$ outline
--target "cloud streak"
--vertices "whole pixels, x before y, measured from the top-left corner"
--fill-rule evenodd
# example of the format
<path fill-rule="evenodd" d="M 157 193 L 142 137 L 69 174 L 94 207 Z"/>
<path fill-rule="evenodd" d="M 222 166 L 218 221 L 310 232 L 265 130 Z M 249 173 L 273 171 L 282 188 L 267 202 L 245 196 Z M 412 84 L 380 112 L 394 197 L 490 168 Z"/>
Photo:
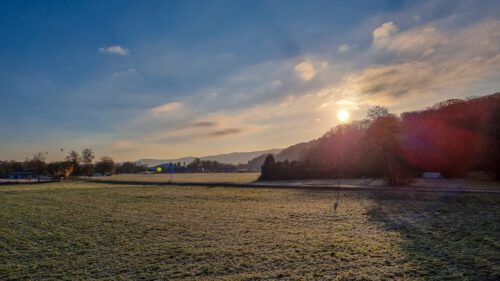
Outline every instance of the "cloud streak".
<path fill-rule="evenodd" d="M 203 122 L 195 122 L 191 123 L 186 127 L 199 128 L 207 128 L 216 127 L 217 125 L 217 123 L 215 122 L 205 121 L 201 121 Z"/>
<path fill-rule="evenodd" d="M 214 132 L 210 133 L 210 136 L 215 137 L 222 137 L 224 136 L 238 134 L 242 132 L 242 129 L 236 128 L 228 128 L 226 129 L 218 130 Z"/>
<path fill-rule="evenodd" d="M 150 111 L 153 115 L 158 117 L 159 116 L 165 115 L 173 113 L 177 111 L 183 107 L 183 103 L 179 102 L 171 102 L 152 108 Z"/>

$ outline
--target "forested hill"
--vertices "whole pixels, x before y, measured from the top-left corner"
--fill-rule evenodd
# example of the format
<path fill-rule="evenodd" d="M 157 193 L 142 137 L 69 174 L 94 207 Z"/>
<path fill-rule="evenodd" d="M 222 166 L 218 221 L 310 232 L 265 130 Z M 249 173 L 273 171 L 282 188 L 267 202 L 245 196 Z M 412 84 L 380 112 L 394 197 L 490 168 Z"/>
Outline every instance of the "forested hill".
<path fill-rule="evenodd" d="M 288 173 L 294 177 L 303 177 L 310 178 L 335 176 L 339 167 L 344 176 L 379 176 L 389 173 L 404 173 L 396 170 L 403 169 L 416 174 L 422 171 L 436 171 L 450 177 L 463 177 L 472 172 L 479 172 L 500 177 L 500 92 L 492 95 L 463 100 L 455 99 L 444 101 L 423 110 L 403 113 L 399 117 L 389 113 L 385 108 L 375 107 L 368 114 L 367 119 L 353 122 L 335 127 L 320 138 L 307 143 L 298 144 L 280 152 L 293 151 L 290 158 L 277 154 L 276 161 L 284 163 L 280 166 L 285 172 L 288 168 L 296 170 Z M 308 171 L 300 175 L 300 169 Z"/>
<path fill-rule="evenodd" d="M 402 142 L 406 157 L 410 163 L 423 170 L 435 170 L 451 176 L 464 176 L 467 172 L 476 171 L 495 170 L 498 174 L 500 166 L 499 160 L 500 138 L 500 93 L 492 95 L 466 100 L 454 99 L 439 103 L 432 107 L 422 111 L 412 112 L 402 114 Z"/>

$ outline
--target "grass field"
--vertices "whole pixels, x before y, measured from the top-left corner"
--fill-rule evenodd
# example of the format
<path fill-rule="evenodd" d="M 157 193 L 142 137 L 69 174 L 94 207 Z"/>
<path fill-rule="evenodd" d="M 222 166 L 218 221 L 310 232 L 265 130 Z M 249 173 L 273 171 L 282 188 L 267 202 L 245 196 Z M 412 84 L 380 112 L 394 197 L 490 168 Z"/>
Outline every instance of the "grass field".
<path fill-rule="evenodd" d="M 172 176 L 168 174 L 116 174 L 111 176 L 101 177 L 92 177 L 91 181 L 101 181 L 108 182 L 112 181 L 123 182 L 129 182 L 135 184 L 142 184 L 154 182 L 163 183 L 171 181 L 179 183 L 183 182 L 198 183 L 250 183 L 256 181 L 261 173 L 179 173 Z M 415 178 L 409 186 L 434 188 L 435 189 L 466 189 L 470 190 L 489 189 L 500 190 L 500 182 L 471 180 L 463 179 L 431 179 Z M 338 179 L 317 179 L 313 180 L 301 180 L 273 181 L 269 183 L 274 184 L 282 184 L 288 186 L 307 186 L 328 185 L 335 186 L 339 183 Z M 363 186 L 366 179 L 356 178 L 358 179 L 342 179 L 340 184 L 348 186 Z M 383 180 L 375 180 L 370 182 L 369 186 L 385 186 Z M 259 183 L 265 184 L 263 181 Z"/>
<path fill-rule="evenodd" d="M 261 189 L 158 186 L 132 186 L 77 182 L 34 185 L 0 186 L 0 280 L 27 279 L 96 279 L 243 280 L 279 279 L 290 280 L 378 280 L 390 279 L 411 280 L 499 280 L 500 274 L 500 196 L 493 194 L 466 194 L 374 192 L 344 192 L 280 189 Z M 338 209 L 334 211 L 334 203 L 340 194 Z"/>
<path fill-rule="evenodd" d="M 217 182 L 240 183 L 246 183 L 254 181 L 260 176 L 260 173 L 179 173 L 172 175 L 172 180 L 176 182 Z M 94 180 L 105 180 L 107 181 L 112 180 L 121 181 L 154 182 L 167 182 L 171 180 L 170 174 L 116 174 L 108 177 L 95 177 Z"/>

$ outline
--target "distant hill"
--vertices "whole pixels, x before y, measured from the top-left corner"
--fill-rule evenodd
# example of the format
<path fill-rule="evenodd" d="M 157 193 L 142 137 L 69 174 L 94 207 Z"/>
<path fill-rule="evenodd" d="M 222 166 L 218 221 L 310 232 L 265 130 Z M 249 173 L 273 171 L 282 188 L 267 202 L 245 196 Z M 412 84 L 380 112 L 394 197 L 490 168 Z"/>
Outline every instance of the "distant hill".
<path fill-rule="evenodd" d="M 312 141 L 300 143 L 291 146 L 276 153 L 272 153 L 277 161 L 286 161 L 284 160 L 293 161 L 298 161 L 302 159 L 307 151 L 312 147 L 316 145 L 317 140 L 312 140 Z M 262 164 L 263 164 L 266 157 L 269 153 L 265 153 L 258 156 L 248 161 L 247 168 L 249 171 L 260 172 Z"/>
<path fill-rule="evenodd" d="M 195 158 L 196 157 L 182 157 L 184 158 L 172 159 L 141 159 L 137 161 L 136 162 L 136 163 L 149 166 L 150 167 L 151 167 L 166 163 L 175 163 L 179 162 L 188 164 L 192 162 Z"/>
<path fill-rule="evenodd" d="M 205 160 L 216 161 L 221 163 L 234 164 L 245 164 L 252 159 L 262 155 L 269 154 L 277 154 L 283 150 L 281 149 L 268 149 L 270 150 L 247 152 L 237 152 L 225 154 L 214 155 L 199 157 L 201 160 Z M 175 163 L 179 162 L 188 164 L 192 162 L 197 157 L 182 157 L 184 158 L 172 159 L 141 159 L 135 162 L 142 164 L 145 164 L 149 166 L 154 166 L 165 163 Z"/>
<path fill-rule="evenodd" d="M 253 172 L 260 172 L 261 170 L 261 166 L 263 165 L 264 161 L 268 154 L 263 154 L 250 160 L 248 162 L 246 166 L 247 170 Z"/>
<path fill-rule="evenodd" d="M 318 140 L 312 140 L 312 141 L 300 143 L 291 146 L 283 150 L 274 157 L 278 161 L 286 161 L 284 160 L 293 161 L 297 161 L 301 160 L 304 156 L 304 153 L 310 148 L 315 146 L 317 141 Z"/>

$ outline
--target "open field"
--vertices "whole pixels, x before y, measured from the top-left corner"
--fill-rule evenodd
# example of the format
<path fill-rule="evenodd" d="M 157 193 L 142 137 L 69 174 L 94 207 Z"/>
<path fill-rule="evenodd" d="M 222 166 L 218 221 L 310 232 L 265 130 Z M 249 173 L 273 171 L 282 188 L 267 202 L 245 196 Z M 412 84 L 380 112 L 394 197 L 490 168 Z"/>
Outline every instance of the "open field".
<path fill-rule="evenodd" d="M 260 173 L 179 173 L 171 175 L 174 182 L 217 182 L 240 183 L 246 183 L 255 181 L 259 177 Z M 117 174 L 107 177 L 96 177 L 95 180 L 129 181 L 146 182 L 167 182 L 171 180 L 170 174 Z"/>
<path fill-rule="evenodd" d="M 173 184 L 179 184 L 183 185 L 187 184 L 200 185 L 207 184 L 208 186 L 223 185 L 241 184 L 247 187 L 256 187 L 260 186 L 269 187 L 277 187 L 316 188 L 335 188 L 340 184 L 338 179 L 285 180 L 281 181 L 255 182 L 261 173 L 180 173 L 175 175 L 171 178 L 169 174 L 119 174 L 103 177 L 81 178 L 81 179 L 94 182 L 147 185 L 159 183 L 167 183 L 172 180 Z M 433 191 L 435 190 L 446 191 L 487 192 L 495 192 L 500 193 L 500 182 L 492 181 L 484 181 L 464 179 L 434 179 L 414 178 L 410 184 L 401 188 L 425 191 Z M 387 187 L 382 179 L 358 178 L 348 179 L 340 179 L 340 183 L 343 188 L 382 189 L 395 189 L 392 187 Z"/>
<path fill-rule="evenodd" d="M 118 185 L 78 182 L 32 185 L 0 186 L 0 279 L 101 279 L 248 280 L 271 279 L 300 280 L 376 280 L 389 279 L 412 280 L 440 279 L 459 280 L 499 280 L 500 273 L 500 195 L 491 194 L 367 192 L 342 192 L 310 190 Z M 333 209 L 339 195 L 338 209 Z"/>

